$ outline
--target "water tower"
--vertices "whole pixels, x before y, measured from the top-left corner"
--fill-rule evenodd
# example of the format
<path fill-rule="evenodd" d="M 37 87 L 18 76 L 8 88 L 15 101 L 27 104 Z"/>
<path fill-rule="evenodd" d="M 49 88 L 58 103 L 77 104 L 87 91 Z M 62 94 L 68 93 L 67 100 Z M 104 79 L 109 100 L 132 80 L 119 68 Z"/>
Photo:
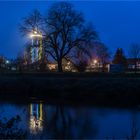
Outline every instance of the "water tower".
<path fill-rule="evenodd" d="M 31 57 L 30 60 L 31 58 L 30 62 L 33 63 L 38 62 L 42 59 L 43 55 L 43 50 L 42 46 L 43 48 L 42 43 L 42 36 L 41 32 L 37 31 L 38 30 L 33 30 L 30 36 L 31 38 L 32 43 L 31 41 L 31 46 L 30 53 Z"/>

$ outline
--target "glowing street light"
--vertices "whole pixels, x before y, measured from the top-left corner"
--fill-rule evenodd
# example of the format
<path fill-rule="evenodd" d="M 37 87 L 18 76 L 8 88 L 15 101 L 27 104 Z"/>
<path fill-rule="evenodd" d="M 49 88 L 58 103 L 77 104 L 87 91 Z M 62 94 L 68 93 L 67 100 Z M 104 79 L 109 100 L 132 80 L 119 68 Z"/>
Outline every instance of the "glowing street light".
<path fill-rule="evenodd" d="M 8 60 L 6 60 L 6 64 L 9 64 L 11 62 Z"/>
<path fill-rule="evenodd" d="M 34 34 L 37 34 L 37 31 L 34 31 Z"/>
<path fill-rule="evenodd" d="M 37 37 L 42 38 L 42 35 L 38 33 L 36 32 L 38 31 L 34 31 L 34 32 L 30 34 L 31 39 L 32 38 Z"/>
<path fill-rule="evenodd" d="M 97 60 L 96 59 L 93 61 L 95 65 L 96 63 L 97 65 Z"/>

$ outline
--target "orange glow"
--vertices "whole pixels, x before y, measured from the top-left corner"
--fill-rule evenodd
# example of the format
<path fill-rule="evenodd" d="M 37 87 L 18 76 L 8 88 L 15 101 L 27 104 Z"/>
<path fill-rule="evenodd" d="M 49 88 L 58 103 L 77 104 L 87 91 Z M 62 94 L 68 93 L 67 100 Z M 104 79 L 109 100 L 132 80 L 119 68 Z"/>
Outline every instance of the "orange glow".
<path fill-rule="evenodd" d="M 97 65 L 97 60 L 96 59 L 93 61 L 95 65 L 96 63 Z"/>

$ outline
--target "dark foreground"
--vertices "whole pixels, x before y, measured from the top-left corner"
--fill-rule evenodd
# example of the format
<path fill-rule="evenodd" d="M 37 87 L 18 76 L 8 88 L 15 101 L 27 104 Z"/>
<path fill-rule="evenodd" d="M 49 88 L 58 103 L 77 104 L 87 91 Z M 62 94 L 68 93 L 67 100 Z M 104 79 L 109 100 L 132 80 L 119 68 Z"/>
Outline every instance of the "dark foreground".
<path fill-rule="evenodd" d="M 104 74 L 82 73 L 66 73 L 62 74 L 54 73 L 27 73 L 15 73 L 11 74 L 0 74 L 0 99 L 2 100 L 7 99 L 22 102 L 30 100 L 43 100 L 53 104 L 55 103 L 64 104 L 87 104 L 100 105 L 127 107 L 128 106 L 139 106 L 140 102 L 140 75 L 130 74 L 115 75 L 111 74 Z"/>

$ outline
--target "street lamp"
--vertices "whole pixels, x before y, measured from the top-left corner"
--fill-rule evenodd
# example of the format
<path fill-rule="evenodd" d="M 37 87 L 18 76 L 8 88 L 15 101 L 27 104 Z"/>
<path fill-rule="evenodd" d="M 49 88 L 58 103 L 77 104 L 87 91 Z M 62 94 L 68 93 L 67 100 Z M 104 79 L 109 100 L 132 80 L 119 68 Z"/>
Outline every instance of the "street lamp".
<path fill-rule="evenodd" d="M 31 39 L 32 38 L 37 37 L 42 38 L 42 34 L 41 34 L 36 31 L 34 31 L 34 32 L 30 34 Z"/>
<path fill-rule="evenodd" d="M 9 64 L 11 62 L 8 60 L 6 60 L 6 64 Z"/>
<path fill-rule="evenodd" d="M 98 60 L 96 59 L 93 60 L 93 65 L 95 69 L 98 67 Z"/>
<path fill-rule="evenodd" d="M 96 59 L 93 61 L 95 65 L 96 63 L 97 65 L 97 60 Z"/>

